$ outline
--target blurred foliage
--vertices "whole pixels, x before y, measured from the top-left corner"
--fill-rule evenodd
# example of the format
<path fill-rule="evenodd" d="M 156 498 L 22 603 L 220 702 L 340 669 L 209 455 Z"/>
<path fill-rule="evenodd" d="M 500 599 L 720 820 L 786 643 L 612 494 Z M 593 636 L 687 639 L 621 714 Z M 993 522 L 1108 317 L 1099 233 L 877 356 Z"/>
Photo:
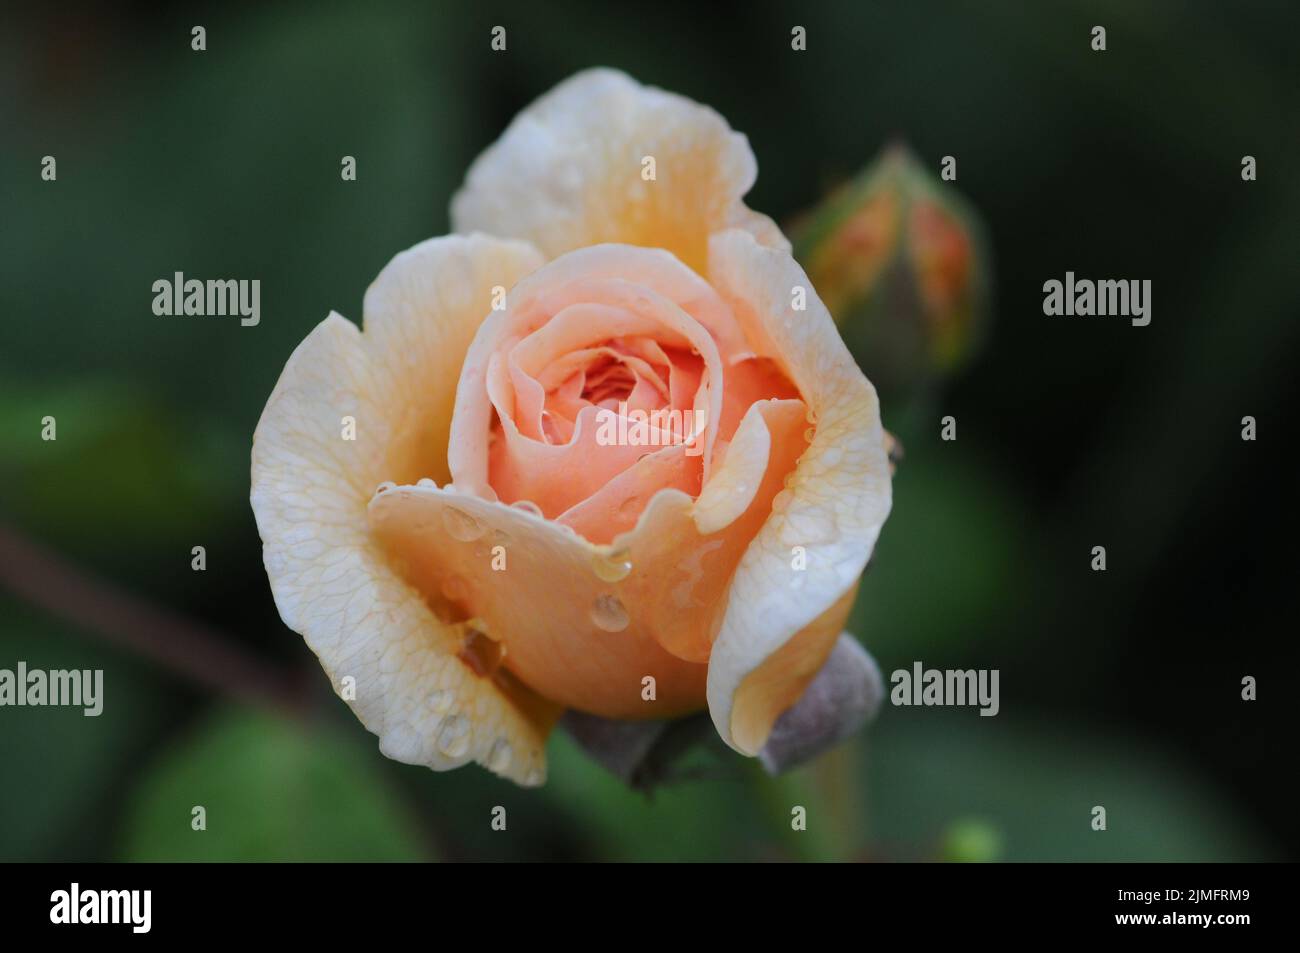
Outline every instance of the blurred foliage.
<path fill-rule="evenodd" d="M 963 818 L 953 823 L 946 833 L 943 844 L 942 858 L 953 862 L 966 863 L 992 862 L 1002 858 L 1002 837 L 997 827 L 981 819 L 975 818 Z"/>
<path fill-rule="evenodd" d="M 31 669 L 103 669 L 103 711 L 97 716 L 87 717 L 81 708 L 0 708 L 0 748 L 4 763 L 0 795 L 0 860 L 102 860 L 111 846 L 112 821 L 123 808 L 123 796 L 136 784 L 136 767 L 176 699 L 156 674 L 130 658 L 58 628 L 0 593 L 0 668 L 14 670 L 20 659 Z"/>
<path fill-rule="evenodd" d="M 239 473 L 224 463 L 247 448 L 226 429 L 187 429 L 173 410 L 128 381 L 79 380 L 0 394 L 0 433 L 11 451 L 0 462 L 0 479 L 14 498 L 23 500 L 22 521 L 39 528 L 64 527 L 68 533 L 57 541 L 66 547 L 89 548 L 115 542 L 125 535 L 155 545 L 180 545 L 197 529 L 221 523 L 221 505 L 242 489 Z M 46 415 L 54 417 L 56 440 L 31 439 Z M 186 502 L 185 520 L 177 520 L 176 500 Z"/>
<path fill-rule="evenodd" d="M 814 5 L 661 3 L 648 24 L 600 4 L 225 5 L 204 12 L 208 52 L 189 50 L 190 16 L 144 3 L 115 10 L 30 8 L 0 35 L 0 519 L 53 544 L 119 585 L 227 629 L 244 649 L 303 672 L 322 700 L 304 725 L 223 709 L 168 676 L 0 596 L 0 667 L 104 667 L 107 704 L 99 719 L 62 709 L 0 710 L 0 859 L 227 857 L 510 859 L 1190 859 L 1295 857 L 1300 837 L 1289 780 L 1284 672 L 1294 671 L 1294 511 L 1288 423 L 1296 418 L 1300 291 L 1293 277 L 1300 189 L 1288 168 L 1297 152 L 1294 6 L 1261 2 L 1234 6 L 1231 18 L 1210 4 L 861 4 L 844 1 Z M 988 225 L 997 302 L 980 357 L 940 390 L 885 395 L 884 422 L 905 444 L 893 505 L 851 623 L 887 672 L 910 663 L 1002 670 L 1002 715 L 887 707 L 869 733 L 813 765 L 776 780 L 737 758 L 709 763 L 652 797 L 630 791 L 557 735 L 546 787 L 526 792 L 472 768 L 442 775 L 388 761 L 325 684 L 308 649 L 277 619 L 247 499 L 249 438 L 291 349 L 332 309 L 358 320 L 364 289 L 393 254 L 447 228 L 447 204 L 472 159 L 528 101 L 579 68 L 608 64 L 711 105 L 750 138 L 761 172 L 749 204 L 789 224 L 894 141 L 906 141 L 924 166 L 956 154 L 959 190 Z M 1153 325 L 1044 320 L 1040 284 L 1065 272 L 1154 280 Z M 179 270 L 191 275 L 261 278 L 262 324 L 153 316 L 151 282 Z M 1105 542 L 1110 571 L 1087 572 L 1088 550 Z M 1241 675 L 1260 677 L 1260 701 L 1239 701 Z M 1110 49 L 1092 54 L 1087 30 L 1106 23 Z M 489 29 L 507 24 L 509 53 L 489 51 Z M 792 22 L 808 26 L 808 52 L 789 51 Z M 1238 420 L 1257 415 L 1261 440 L 1243 445 Z M 1241 155 L 1259 158 L 1259 182 L 1240 181 Z M 1109 831 L 1088 829 L 1091 805 L 1108 807 Z M 58 157 L 58 183 L 39 181 L 40 158 Z M 957 416 L 958 441 L 939 441 L 939 417 Z M 208 572 L 189 571 L 193 544 L 208 547 Z M 208 832 L 190 831 L 189 809 L 208 806 Z M 357 156 L 358 181 L 339 180 L 341 156 Z M 58 442 L 39 440 L 43 415 L 58 417 Z M 808 831 L 791 831 L 791 806 L 808 808 Z M 508 832 L 489 827 L 494 805 L 507 807 Z"/>
<path fill-rule="evenodd" d="M 127 818 L 122 857 L 132 861 L 336 861 L 429 859 L 417 822 L 384 783 L 377 753 L 327 726 L 304 727 L 272 716 L 236 710 L 218 711 L 141 775 Z M 204 808 L 203 830 L 194 830 L 196 805 Z"/>
<path fill-rule="evenodd" d="M 871 743 L 870 805 L 874 831 L 878 832 L 876 859 L 930 859 L 974 846 L 984 853 L 999 845 L 999 859 L 1011 861 L 1250 861 L 1276 859 L 1276 851 L 1263 844 L 1247 823 L 1236 820 L 1223 798 L 1192 779 L 1145 740 L 1118 729 L 1109 734 L 1056 727 L 1050 720 L 1019 715 L 982 718 L 975 710 L 887 709 Z M 1093 806 L 1106 808 L 1107 830 L 1095 831 L 1091 828 Z M 981 818 L 979 826 L 970 827 L 970 816 Z"/>

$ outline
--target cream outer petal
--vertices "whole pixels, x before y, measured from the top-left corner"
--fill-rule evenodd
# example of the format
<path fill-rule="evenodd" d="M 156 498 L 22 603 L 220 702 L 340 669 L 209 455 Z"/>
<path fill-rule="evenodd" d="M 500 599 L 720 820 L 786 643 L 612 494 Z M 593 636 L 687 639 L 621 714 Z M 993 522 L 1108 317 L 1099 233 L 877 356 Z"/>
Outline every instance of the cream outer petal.
<path fill-rule="evenodd" d="M 757 351 L 774 356 L 801 392 L 816 420 L 813 441 L 801 458 L 786 491 L 740 561 L 729 592 L 722 624 L 712 647 L 707 684 L 708 705 L 719 734 L 729 745 L 748 755 L 758 754 L 775 720 L 814 675 L 841 630 L 855 588 L 891 506 L 890 473 L 875 391 L 856 365 L 805 273 L 787 253 L 761 246 L 749 233 L 733 229 L 715 235 L 710 242 L 708 277 L 717 291 L 729 302 Z M 806 288 L 806 311 L 794 311 L 792 302 L 792 288 Z M 805 549 L 807 569 L 795 570 L 796 546 Z"/>
<path fill-rule="evenodd" d="M 761 243 L 789 250 L 789 243 L 771 220 L 747 208 L 741 200 L 757 178 L 757 165 L 745 135 L 733 131 L 718 113 L 677 94 L 641 85 L 622 72 L 601 68 L 578 73 L 548 92 L 520 113 L 497 141 L 474 162 L 450 209 L 455 231 L 479 231 L 529 240 L 551 257 L 588 245 L 616 242 L 668 249 L 697 271 L 704 271 L 709 235 L 729 227 L 749 229 Z M 655 180 L 643 179 L 643 159 L 655 158 Z"/>
<path fill-rule="evenodd" d="M 259 421 L 252 450 L 251 501 L 264 546 L 264 560 L 276 604 L 286 625 L 303 635 L 342 696 L 348 675 L 355 679 L 355 699 L 348 702 L 390 758 L 443 770 L 473 761 L 522 784 L 540 784 L 545 777 L 544 740 L 557 711 L 531 698 L 522 706 L 456 658 L 466 631 L 438 620 L 418 591 L 402 580 L 372 535 L 366 509 L 379 483 L 445 474 L 446 435 L 460 362 L 479 323 L 490 309 L 492 286 L 510 287 L 543 262 L 537 251 L 524 243 L 456 236 L 426 242 L 397 256 L 375 281 L 365 297 L 365 333 L 335 313 L 316 327 L 291 355 Z M 356 440 L 342 440 L 343 417 L 355 417 Z M 443 428 L 441 445 L 427 426 Z"/>

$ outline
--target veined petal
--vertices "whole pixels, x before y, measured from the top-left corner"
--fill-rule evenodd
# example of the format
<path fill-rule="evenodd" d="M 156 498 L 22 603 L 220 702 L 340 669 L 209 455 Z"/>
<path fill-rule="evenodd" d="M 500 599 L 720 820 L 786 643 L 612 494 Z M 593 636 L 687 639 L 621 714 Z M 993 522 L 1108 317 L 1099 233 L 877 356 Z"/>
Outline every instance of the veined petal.
<path fill-rule="evenodd" d="M 800 459 L 786 490 L 739 563 L 709 663 L 708 702 L 716 726 L 724 741 L 745 754 L 758 754 L 778 716 L 795 701 L 829 654 L 848 614 L 858 578 L 868 560 L 891 503 L 890 473 L 875 391 L 856 366 L 806 275 L 787 253 L 763 247 L 747 232 L 732 229 L 712 237 L 708 272 L 712 284 L 732 308 L 756 350 L 774 358 L 805 399 L 815 422 L 811 444 Z M 806 310 L 794 311 L 792 289 L 805 289 Z"/>
<path fill-rule="evenodd" d="M 700 273 L 704 269 L 709 234 L 732 226 L 749 230 L 762 243 L 789 250 L 789 244 L 771 220 L 746 208 L 741 199 L 754 183 L 758 168 L 747 140 L 714 111 L 679 95 L 641 85 L 618 70 L 592 69 L 573 76 L 526 108 L 471 167 L 465 185 L 452 201 L 452 222 L 457 231 L 479 230 L 530 241 L 551 257 L 588 245 L 613 242 L 667 249 Z M 644 173 L 653 158 L 654 179 Z"/>
<path fill-rule="evenodd" d="M 466 619 L 439 619 L 427 601 L 399 575 L 370 530 L 366 509 L 379 483 L 446 474 L 446 432 L 461 359 L 479 323 L 490 309 L 492 286 L 510 287 L 542 262 L 538 253 L 526 244 L 476 237 L 428 241 L 396 257 L 367 292 L 365 333 L 334 313 L 314 329 L 290 357 L 259 421 L 252 452 L 251 501 L 264 546 L 264 559 L 276 604 L 286 625 L 303 635 L 333 682 L 390 758 L 443 770 L 474 760 L 519 783 L 540 784 L 544 778 L 544 740 L 560 709 L 512 680 L 487 677 L 472 664 L 479 633 Z"/>

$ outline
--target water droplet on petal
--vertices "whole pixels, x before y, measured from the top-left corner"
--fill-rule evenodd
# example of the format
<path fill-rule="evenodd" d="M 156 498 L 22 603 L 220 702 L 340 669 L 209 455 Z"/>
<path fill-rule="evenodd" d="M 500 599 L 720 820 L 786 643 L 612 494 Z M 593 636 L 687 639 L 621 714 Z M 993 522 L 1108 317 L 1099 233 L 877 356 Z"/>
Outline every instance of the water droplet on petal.
<path fill-rule="evenodd" d="M 470 542 L 480 538 L 484 532 L 482 525 L 471 515 L 453 507 L 445 507 L 443 511 L 443 523 L 447 531 L 453 538 L 463 542 Z"/>
<path fill-rule="evenodd" d="M 632 564 L 625 551 L 604 553 L 598 552 L 592 555 L 592 565 L 594 573 L 603 581 L 611 583 L 617 582 L 627 577 L 633 568 Z"/>
<path fill-rule="evenodd" d="M 616 596 L 605 594 L 597 597 L 590 611 L 590 618 L 597 627 L 605 631 L 612 632 L 622 631 L 629 625 L 629 618 L 626 610 L 622 603 Z"/>
<path fill-rule="evenodd" d="M 416 485 L 422 487 L 436 487 L 436 483 L 433 479 L 426 477 L 419 479 Z"/>
<path fill-rule="evenodd" d="M 445 714 L 451 709 L 454 699 L 453 693 L 448 690 L 435 690 L 430 695 L 428 699 L 428 704 L 431 710 L 437 714 L 441 715 Z"/>
<path fill-rule="evenodd" d="M 446 756 L 452 758 L 459 758 L 467 752 L 470 742 L 470 723 L 466 717 L 459 715 L 453 715 L 444 720 L 437 739 L 437 748 Z"/>
<path fill-rule="evenodd" d="M 494 772 L 502 774 L 509 766 L 513 757 L 511 745 L 503 738 L 497 738 L 487 758 L 487 767 Z"/>

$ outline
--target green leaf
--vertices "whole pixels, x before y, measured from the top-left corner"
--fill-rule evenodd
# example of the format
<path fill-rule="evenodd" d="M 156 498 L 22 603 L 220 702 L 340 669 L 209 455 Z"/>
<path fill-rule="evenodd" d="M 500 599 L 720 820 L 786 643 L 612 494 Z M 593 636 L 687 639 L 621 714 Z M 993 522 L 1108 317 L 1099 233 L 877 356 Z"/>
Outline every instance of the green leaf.
<path fill-rule="evenodd" d="M 154 766 L 140 782 L 128 815 L 123 857 L 135 861 L 404 861 L 429 859 L 429 852 L 412 819 L 386 783 L 386 765 L 377 753 L 363 749 L 336 730 L 318 725 L 307 727 L 265 714 L 242 710 L 221 710 Z M 192 830 L 193 810 L 197 805 L 205 809 L 206 830 Z"/>

